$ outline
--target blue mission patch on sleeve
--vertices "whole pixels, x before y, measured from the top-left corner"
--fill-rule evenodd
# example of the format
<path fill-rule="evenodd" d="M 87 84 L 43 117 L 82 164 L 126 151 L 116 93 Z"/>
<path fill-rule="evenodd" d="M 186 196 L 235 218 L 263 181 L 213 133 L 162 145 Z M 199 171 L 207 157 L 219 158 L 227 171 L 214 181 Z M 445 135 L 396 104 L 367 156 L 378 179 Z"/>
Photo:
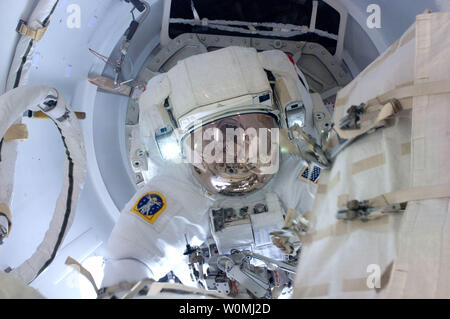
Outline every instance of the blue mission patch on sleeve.
<path fill-rule="evenodd" d="M 152 191 L 153 192 L 148 192 L 142 195 L 135 204 L 130 211 L 135 213 L 151 224 L 153 224 L 165 209 L 167 204 L 165 197 L 161 193 Z"/>

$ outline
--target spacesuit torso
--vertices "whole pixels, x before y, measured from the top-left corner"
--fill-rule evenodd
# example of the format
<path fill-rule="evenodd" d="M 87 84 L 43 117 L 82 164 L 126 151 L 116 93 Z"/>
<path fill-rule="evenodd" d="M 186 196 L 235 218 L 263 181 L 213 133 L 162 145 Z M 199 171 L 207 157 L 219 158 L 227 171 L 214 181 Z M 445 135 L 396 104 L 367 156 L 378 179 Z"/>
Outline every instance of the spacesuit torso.
<path fill-rule="evenodd" d="M 192 181 L 171 176 L 159 176 L 154 178 L 136 193 L 123 209 L 108 242 L 108 257 L 106 262 L 105 275 L 102 286 L 111 286 L 124 281 L 135 282 L 149 277 L 157 281 L 171 271 L 186 285 L 195 285 L 189 275 L 188 258 L 184 255 L 187 238 L 191 245 L 199 245 L 211 236 L 211 225 L 209 215 L 209 209 L 218 203 L 227 206 L 246 202 L 248 198 L 237 197 L 220 199 L 215 201 L 204 195 L 200 186 Z M 274 180 L 261 190 L 248 197 L 253 198 L 264 198 L 264 194 L 275 194 L 279 199 L 283 212 L 290 208 L 295 209 L 302 213 L 311 209 L 317 185 L 312 181 L 300 176 L 306 165 L 295 157 L 287 155 L 283 160 L 280 170 Z M 271 224 L 273 229 L 282 228 L 278 220 Z M 244 238 L 251 234 L 235 234 Z M 297 192 L 289 191 L 296 188 Z"/>

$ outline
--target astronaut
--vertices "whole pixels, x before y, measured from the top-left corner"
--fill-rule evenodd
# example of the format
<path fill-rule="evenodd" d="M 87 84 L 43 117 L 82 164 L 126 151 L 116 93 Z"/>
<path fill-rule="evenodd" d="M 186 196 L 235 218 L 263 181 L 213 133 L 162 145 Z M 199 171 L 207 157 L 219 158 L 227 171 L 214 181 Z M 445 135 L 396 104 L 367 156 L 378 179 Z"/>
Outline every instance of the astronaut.
<path fill-rule="evenodd" d="M 318 95 L 310 94 L 305 77 L 284 52 L 276 50 L 258 53 L 254 48 L 228 47 L 223 49 L 189 57 L 180 61 L 169 72 L 153 76 L 140 99 L 139 130 L 138 143 L 148 156 L 145 168 L 139 172 L 145 176 L 145 183 L 125 206 L 109 240 L 103 287 L 112 287 L 124 282 L 135 283 L 146 278 L 157 280 L 172 272 L 184 285 L 201 287 L 236 296 L 240 286 L 254 297 L 273 297 L 269 288 L 284 288 L 293 277 L 300 246 L 298 238 L 293 240 L 291 255 L 284 253 L 272 243 L 270 234 L 282 228 L 288 211 L 295 211 L 299 218 L 311 208 L 321 168 L 327 165 L 314 150 L 331 121 L 330 116 Z M 313 113 L 319 110 L 327 115 L 321 122 L 313 121 Z M 250 283 L 247 279 L 257 277 L 264 283 L 255 280 Z"/>

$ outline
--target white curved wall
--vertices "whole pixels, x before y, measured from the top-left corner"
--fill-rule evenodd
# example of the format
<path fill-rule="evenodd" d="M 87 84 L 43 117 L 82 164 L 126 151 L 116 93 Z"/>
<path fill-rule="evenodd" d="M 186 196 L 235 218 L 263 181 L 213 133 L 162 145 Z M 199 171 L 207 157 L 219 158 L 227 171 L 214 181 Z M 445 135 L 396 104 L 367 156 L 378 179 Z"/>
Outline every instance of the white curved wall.
<path fill-rule="evenodd" d="M 119 212 L 110 195 L 98 166 L 96 152 L 111 152 L 108 145 L 125 135 L 118 132 L 119 123 L 124 123 L 119 114 L 125 112 L 126 102 L 119 105 L 120 97 L 110 96 L 103 102 L 101 94 L 97 95 L 96 88 L 87 82 L 88 74 L 102 74 L 105 64 L 88 52 L 90 47 L 108 57 L 130 23 L 130 4 L 116 0 L 104 0 L 100 1 L 80 0 L 75 3 L 81 7 L 81 29 L 67 29 L 66 21 L 69 14 L 66 10 L 67 6 L 75 1 L 62 0 L 52 18 L 51 26 L 42 40 L 36 46 L 37 57 L 30 72 L 29 85 L 44 84 L 56 87 L 70 102 L 74 110 L 86 112 L 87 118 L 82 123 L 88 158 L 88 174 L 85 187 L 79 203 L 74 223 L 55 261 L 32 285 L 40 289 L 46 297 L 80 297 L 79 292 L 71 277 L 67 277 L 69 270 L 63 263 L 69 255 L 81 261 L 92 254 L 104 254 L 102 245 L 107 239 Z M 14 195 L 12 209 L 14 216 L 13 232 L 4 245 L 0 247 L 0 266 L 17 266 L 33 253 L 47 229 L 62 182 L 62 166 L 64 159 L 64 150 L 60 136 L 54 124 L 48 120 L 38 120 L 24 119 L 29 131 L 29 139 L 20 143 L 18 148 L 19 154 L 16 167 Z M 1 33 L 7 35 L 8 42 L 0 50 L 2 80 L 6 78 L 12 56 L 18 36 L 14 31 L 19 18 L 28 16 L 22 12 L 33 7 L 34 1 L 23 2 L 17 1 L 1 1 L 0 15 L 7 17 L 8 26 L 2 23 Z M 142 32 L 157 39 L 148 41 L 144 46 L 136 46 L 141 53 L 147 49 L 149 41 L 158 44 L 159 28 L 158 16 L 163 16 L 156 5 L 147 21 L 154 21 L 150 32 L 143 26 Z M 105 125 L 115 129 L 114 136 L 104 131 L 100 131 Z M 115 103 L 107 103 L 111 97 Z M 94 142 L 94 134 L 98 137 Z M 111 175 L 118 174 L 114 170 Z M 107 148 L 101 149 L 102 144 Z"/>

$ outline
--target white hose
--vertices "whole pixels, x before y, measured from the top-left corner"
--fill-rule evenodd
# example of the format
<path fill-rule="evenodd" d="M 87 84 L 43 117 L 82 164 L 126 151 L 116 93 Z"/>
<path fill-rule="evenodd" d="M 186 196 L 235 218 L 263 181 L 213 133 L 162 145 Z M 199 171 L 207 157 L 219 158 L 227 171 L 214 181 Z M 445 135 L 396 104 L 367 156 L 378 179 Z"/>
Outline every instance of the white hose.
<path fill-rule="evenodd" d="M 48 94 L 58 97 L 58 102 L 54 108 L 46 112 L 54 121 L 61 133 L 66 150 L 67 158 L 64 164 L 64 181 L 61 193 L 57 201 L 56 208 L 48 230 L 43 241 L 38 247 L 35 253 L 26 261 L 10 273 L 27 284 L 34 279 L 52 262 L 60 246 L 72 223 L 78 198 L 84 184 L 86 161 L 85 151 L 81 131 L 75 116 L 62 96 L 58 96 L 57 91 L 47 87 L 16 88 L 26 84 L 36 45 L 36 41 L 27 36 L 22 36 L 19 40 L 11 66 L 6 87 L 7 93 L 0 97 L 0 136 L 3 136 L 12 123 L 19 123 L 22 115 L 27 109 L 40 110 L 37 106 L 46 100 Z M 14 174 L 17 151 L 17 146 L 15 141 L 0 143 L 0 179 L 2 183 L 0 190 L 0 201 L 10 207 L 14 180 Z M 47 24 L 59 0 L 40 0 L 27 22 L 28 26 L 35 29 Z"/>
<path fill-rule="evenodd" d="M 36 43 L 33 39 L 27 36 L 21 36 L 18 42 L 8 76 L 6 87 L 6 92 L 14 88 L 24 85 L 28 82 L 28 76 L 34 54 Z M 2 183 L 0 190 L 0 202 L 10 206 L 12 195 L 12 186 L 14 183 L 14 174 L 17 155 L 17 141 L 6 141 L 0 140 L 0 180 Z M 28 18 L 28 26 L 34 29 L 40 28 L 44 24 L 48 22 L 58 2 L 57 0 L 40 0 L 31 14 Z M 21 114 L 17 114 L 14 124 L 21 124 Z M 4 136 L 1 134 L 0 138 Z M 11 32 L 15 32 L 13 29 Z"/>
<path fill-rule="evenodd" d="M 21 36 L 18 43 L 7 80 L 6 91 L 10 90 L 21 85 L 25 85 L 27 82 L 28 73 L 32 63 L 32 60 L 36 43 L 33 39 L 27 36 Z M 41 0 L 37 3 L 36 7 L 28 19 L 28 25 L 30 28 L 37 29 L 43 26 L 41 25 L 47 22 L 54 10 L 58 2 L 57 0 Z"/>
<path fill-rule="evenodd" d="M 64 164 L 64 180 L 61 192 L 56 204 L 55 211 L 48 230 L 43 240 L 31 257 L 18 267 L 12 270 L 11 275 L 28 284 L 37 277 L 54 259 L 72 223 L 80 193 L 84 185 L 86 170 L 86 157 L 81 129 L 75 115 L 63 97 L 59 95 L 57 90 L 43 86 L 35 87 L 22 87 L 11 90 L 0 97 L 0 136 L 3 136 L 12 123 L 21 116 L 24 111 L 28 109 L 36 111 L 42 110 L 52 119 L 57 126 L 61 134 L 66 151 L 67 158 Z M 56 106 L 47 105 L 43 103 L 50 100 L 57 100 Z"/>
<path fill-rule="evenodd" d="M 307 26 L 301 26 L 289 24 L 271 23 L 241 22 L 243 21 L 212 20 L 202 19 L 200 25 L 223 31 L 234 32 L 243 34 L 269 36 L 283 38 L 287 38 L 312 33 L 314 33 L 322 37 L 338 41 L 338 35 L 332 34 L 328 32 L 317 29 L 312 29 Z M 171 18 L 168 23 L 178 24 L 185 24 L 193 26 L 198 26 L 200 22 L 196 19 Z M 272 28 L 272 31 L 260 30 L 254 29 L 256 28 L 250 29 L 252 27 L 259 27 Z M 283 31 L 274 31 L 278 29 Z"/>

